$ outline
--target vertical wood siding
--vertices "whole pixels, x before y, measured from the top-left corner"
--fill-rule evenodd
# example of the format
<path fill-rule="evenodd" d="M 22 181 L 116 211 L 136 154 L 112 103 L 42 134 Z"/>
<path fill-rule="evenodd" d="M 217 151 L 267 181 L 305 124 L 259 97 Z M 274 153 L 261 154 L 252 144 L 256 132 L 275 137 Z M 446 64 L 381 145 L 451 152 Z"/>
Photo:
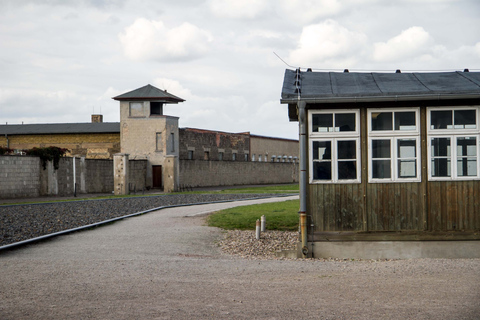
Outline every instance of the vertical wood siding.
<path fill-rule="evenodd" d="M 361 184 L 318 184 L 316 185 L 310 185 L 310 191 L 309 204 L 314 213 L 312 217 L 315 227 L 315 231 L 363 231 L 363 212 L 364 208 L 363 195 L 363 188 Z"/>
<path fill-rule="evenodd" d="M 315 226 L 315 231 L 424 231 L 473 231 L 480 230 L 480 181 L 469 181 L 443 182 L 427 182 L 426 208 L 424 200 L 423 183 L 409 183 L 367 184 L 365 200 L 363 196 L 363 189 L 362 184 L 315 184 L 309 186 L 309 204 Z M 364 216 L 366 216 L 366 230 L 364 226 Z M 427 220 L 424 226 L 424 214 Z"/>
<path fill-rule="evenodd" d="M 447 231 L 470 230 L 480 230 L 480 181 L 470 181 L 444 182 L 437 181 L 428 183 L 428 229 L 431 231 Z"/>
<path fill-rule="evenodd" d="M 368 231 L 390 231 L 413 230 L 423 230 L 423 193 L 420 183 L 391 183 L 387 184 L 368 184 L 366 197 L 367 219 Z"/>

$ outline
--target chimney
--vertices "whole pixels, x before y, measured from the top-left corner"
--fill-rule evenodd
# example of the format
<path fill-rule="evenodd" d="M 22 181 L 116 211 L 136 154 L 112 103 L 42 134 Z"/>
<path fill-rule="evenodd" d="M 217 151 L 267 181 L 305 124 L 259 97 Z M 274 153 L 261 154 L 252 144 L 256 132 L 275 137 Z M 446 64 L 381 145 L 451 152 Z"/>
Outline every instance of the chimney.
<path fill-rule="evenodd" d="M 92 114 L 91 117 L 91 122 L 94 123 L 103 123 L 103 115 L 99 114 Z"/>

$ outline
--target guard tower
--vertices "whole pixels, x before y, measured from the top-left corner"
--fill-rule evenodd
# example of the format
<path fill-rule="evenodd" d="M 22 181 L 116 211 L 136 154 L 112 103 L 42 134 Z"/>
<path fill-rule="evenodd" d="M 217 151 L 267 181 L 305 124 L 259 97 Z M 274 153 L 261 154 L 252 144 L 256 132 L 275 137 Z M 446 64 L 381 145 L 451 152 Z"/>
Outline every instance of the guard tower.
<path fill-rule="evenodd" d="M 121 152 L 129 155 L 129 159 L 144 159 L 148 160 L 146 187 L 162 188 L 167 192 L 171 192 L 177 189 L 179 181 L 178 151 L 179 145 L 178 117 L 163 115 L 163 108 L 165 104 L 176 104 L 185 100 L 153 86 L 149 84 L 145 86 L 112 98 L 120 102 L 120 136 Z"/>

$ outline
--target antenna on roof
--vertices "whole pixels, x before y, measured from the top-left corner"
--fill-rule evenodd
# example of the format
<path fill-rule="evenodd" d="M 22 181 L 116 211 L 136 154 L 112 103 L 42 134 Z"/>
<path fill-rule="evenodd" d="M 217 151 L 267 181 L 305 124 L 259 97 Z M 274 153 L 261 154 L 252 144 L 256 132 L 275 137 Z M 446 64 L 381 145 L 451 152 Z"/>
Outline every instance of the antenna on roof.
<path fill-rule="evenodd" d="M 280 60 L 286 65 L 291 68 L 297 68 L 295 67 L 294 67 L 289 64 L 282 59 L 279 55 L 274 52 L 273 52 L 277 57 L 279 60 Z"/>

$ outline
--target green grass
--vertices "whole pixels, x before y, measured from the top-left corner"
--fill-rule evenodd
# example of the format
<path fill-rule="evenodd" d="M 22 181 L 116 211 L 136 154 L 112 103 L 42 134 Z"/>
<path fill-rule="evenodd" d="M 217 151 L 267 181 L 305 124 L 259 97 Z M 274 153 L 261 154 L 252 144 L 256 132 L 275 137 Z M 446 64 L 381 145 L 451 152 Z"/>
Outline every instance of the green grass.
<path fill-rule="evenodd" d="M 237 207 L 224 210 L 214 213 L 207 218 L 207 222 L 209 226 L 217 227 L 229 230 L 235 229 L 246 230 L 255 230 L 256 224 L 256 220 L 265 214 L 266 220 L 266 226 L 267 230 L 271 230 L 294 231 L 298 230 L 298 226 L 299 220 L 298 216 L 299 204 L 299 200 L 291 200 L 282 202 L 268 203 Z"/>

